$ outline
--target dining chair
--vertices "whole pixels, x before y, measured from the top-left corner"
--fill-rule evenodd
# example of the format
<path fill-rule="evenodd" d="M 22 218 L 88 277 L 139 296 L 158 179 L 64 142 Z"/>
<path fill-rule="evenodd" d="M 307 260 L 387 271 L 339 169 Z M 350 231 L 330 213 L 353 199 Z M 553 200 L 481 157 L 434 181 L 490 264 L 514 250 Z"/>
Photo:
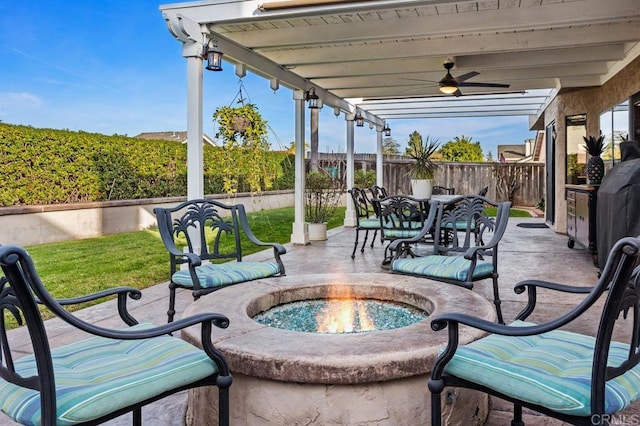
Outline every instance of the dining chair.
<path fill-rule="evenodd" d="M 389 242 L 417 235 L 423 227 L 425 218 L 429 210 L 429 204 L 424 200 L 414 198 L 410 196 L 400 195 L 394 195 L 379 199 L 374 199 L 373 201 L 379 214 L 379 226 L 382 243 Z M 400 249 L 408 253 L 413 253 L 411 246 L 420 243 L 426 242 L 428 236 L 426 236 L 418 241 L 412 242 L 412 244 L 402 245 Z M 392 258 L 387 245 L 384 256 L 383 267 L 387 267 Z"/>
<path fill-rule="evenodd" d="M 348 190 L 353 202 L 356 214 L 356 234 L 351 258 L 354 259 L 356 250 L 359 242 L 359 235 L 361 230 L 365 232 L 364 240 L 360 251 L 364 254 L 364 249 L 368 239 L 369 231 L 373 230 L 374 232 L 371 243 L 372 249 L 374 244 L 380 224 L 379 217 L 375 214 L 374 209 L 364 189 L 353 187 L 352 189 Z"/>
<path fill-rule="evenodd" d="M 388 249 L 391 256 L 390 270 L 395 273 L 417 276 L 452 284 L 472 289 L 475 282 L 487 279 L 492 279 L 494 303 L 499 322 L 503 323 L 498 281 L 498 248 L 507 226 L 511 202 L 498 203 L 483 197 L 473 195 L 457 197 L 447 202 L 432 200 L 428 216 L 422 229 L 410 238 L 400 238 L 390 243 Z M 434 240 L 433 251 L 425 256 L 415 256 L 403 248 L 421 241 L 432 232 Z M 496 217 L 489 217 L 484 209 L 488 206 L 496 207 Z"/>

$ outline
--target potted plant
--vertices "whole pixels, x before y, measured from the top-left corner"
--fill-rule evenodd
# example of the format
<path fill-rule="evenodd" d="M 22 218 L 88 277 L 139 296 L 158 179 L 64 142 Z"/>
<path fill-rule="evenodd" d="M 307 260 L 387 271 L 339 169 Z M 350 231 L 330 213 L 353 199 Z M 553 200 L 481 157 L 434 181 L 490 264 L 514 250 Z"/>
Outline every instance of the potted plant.
<path fill-rule="evenodd" d="M 588 184 L 600 184 L 604 175 L 604 162 L 600 156 L 604 149 L 604 135 L 601 135 L 597 137 L 593 136 L 583 137 L 586 145 L 585 148 L 590 157 L 587 161 L 586 167 L 587 181 Z"/>
<path fill-rule="evenodd" d="M 439 147 L 439 142 L 430 140 L 428 136 L 423 142 L 421 137 L 412 137 L 409 142 L 409 145 L 406 152 L 411 158 L 415 160 L 409 171 L 409 176 L 411 177 L 412 193 L 414 197 L 422 199 L 427 199 L 431 197 L 433 177 L 438 165 L 434 163 L 432 157 Z"/>
<path fill-rule="evenodd" d="M 330 176 L 325 173 L 318 171 L 307 172 L 305 179 L 305 219 L 308 224 L 309 239 L 313 241 L 323 240 L 327 240 L 327 222 L 332 218 L 341 202 L 341 191 L 335 187 L 334 183 Z"/>

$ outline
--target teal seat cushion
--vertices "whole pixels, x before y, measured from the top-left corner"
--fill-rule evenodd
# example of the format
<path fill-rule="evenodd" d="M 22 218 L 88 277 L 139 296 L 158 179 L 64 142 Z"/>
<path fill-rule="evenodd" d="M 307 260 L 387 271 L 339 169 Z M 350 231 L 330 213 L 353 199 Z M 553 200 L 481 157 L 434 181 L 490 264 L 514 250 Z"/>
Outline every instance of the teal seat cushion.
<path fill-rule="evenodd" d="M 230 262 L 218 264 L 206 264 L 196 267 L 196 272 L 202 288 L 210 288 L 227 285 L 235 284 L 262 278 L 266 278 L 281 273 L 280 268 L 278 264 L 273 262 L 251 262 L 243 261 L 241 262 Z M 191 276 L 187 269 L 175 272 L 172 277 L 173 282 L 182 286 L 190 288 L 193 287 Z"/>
<path fill-rule="evenodd" d="M 455 224 L 455 229 L 459 231 L 463 231 L 467 229 L 467 228 L 469 224 L 469 229 L 474 230 L 475 228 L 475 222 L 467 223 L 467 221 L 457 221 Z M 449 230 L 453 229 L 453 224 L 450 222 L 446 222 L 448 223 L 443 224 L 443 228 Z"/>
<path fill-rule="evenodd" d="M 397 259 L 392 262 L 391 269 L 393 271 L 416 275 L 461 281 L 469 281 L 468 272 L 471 262 L 462 256 L 429 255 L 421 257 Z M 493 266 L 492 262 L 486 261 L 478 261 L 475 268 L 472 279 L 479 279 L 490 276 L 493 272 Z"/>
<path fill-rule="evenodd" d="M 363 219 L 359 219 L 358 222 L 358 226 L 362 229 L 378 229 L 380 226 L 380 220 L 377 218 L 365 218 Z"/>
<path fill-rule="evenodd" d="M 93 337 L 51 350 L 55 375 L 57 410 L 57 425 L 69 425 L 89 421 L 160 394 L 171 389 L 197 381 L 217 373 L 217 366 L 203 351 L 176 337 L 163 336 L 155 338 L 140 340 L 116 340 L 99 337 Z M 21 387 L 0 379 L 0 409 L 15 421 L 28 425 L 39 425 L 41 416 L 39 392 Z M 16 361 L 15 370 L 28 377 L 37 374 L 34 356 L 28 355 Z M 150 324 L 136 326 L 137 330 Z"/>
<path fill-rule="evenodd" d="M 579 416 L 589 416 L 591 412 L 591 377 L 593 356 L 595 341 L 593 337 L 567 331 L 555 330 L 541 335 L 518 337 L 492 335 L 458 348 L 457 352 L 445 368 L 445 372 L 483 385 L 497 391 L 525 401 L 543 406 L 557 412 Z M 640 366 L 637 366 L 618 377 L 608 381 L 605 388 L 605 412 L 610 415 L 628 407 L 630 403 L 640 398 Z M 612 341 L 608 362 L 608 366 L 617 366 L 627 359 L 628 345 Z M 533 324 L 517 321 L 511 326 L 524 326 Z"/>
<path fill-rule="evenodd" d="M 410 238 L 415 236 L 420 233 L 421 229 L 386 229 L 384 233 L 385 238 L 393 237 L 394 238 Z"/>

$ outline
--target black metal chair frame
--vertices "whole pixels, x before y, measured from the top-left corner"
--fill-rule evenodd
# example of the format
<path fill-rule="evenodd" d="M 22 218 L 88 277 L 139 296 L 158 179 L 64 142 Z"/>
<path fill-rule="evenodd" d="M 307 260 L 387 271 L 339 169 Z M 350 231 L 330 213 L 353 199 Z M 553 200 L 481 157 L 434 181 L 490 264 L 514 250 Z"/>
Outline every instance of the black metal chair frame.
<path fill-rule="evenodd" d="M 194 299 L 228 286 L 225 285 L 207 288 L 202 288 L 195 269 L 205 261 L 225 261 L 234 260 L 238 262 L 242 262 L 242 255 L 241 232 L 245 235 L 252 244 L 263 247 L 272 247 L 274 259 L 278 264 L 281 276 L 285 275 L 285 268 L 280 256 L 286 253 L 286 249 L 280 244 L 260 241 L 253 233 L 248 223 L 244 206 L 241 204 L 229 205 L 213 200 L 201 199 L 189 200 L 171 208 L 164 208 L 156 207 L 153 211 L 157 218 L 159 232 L 165 246 L 169 252 L 171 278 L 176 273 L 182 264 L 187 264 L 191 277 L 193 287 L 186 287 L 170 280 L 169 286 L 170 294 L 168 314 L 169 322 L 173 320 L 175 313 L 175 296 L 176 288 L 190 288 Z M 222 252 L 221 243 L 223 236 L 230 236 L 234 240 L 233 248 L 228 251 Z M 186 252 L 176 246 L 176 239 L 182 235 L 187 241 Z M 209 246 L 205 230 L 207 228 L 211 229 L 215 235 L 215 240 Z M 198 247 L 200 252 L 195 253 Z"/>
<path fill-rule="evenodd" d="M 116 296 L 118 313 L 124 324 L 131 326 L 139 324 L 127 309 L 127 299 L 141 299 L 141 291 L 128 287 L 119 287 L 71 299 L 54 299 L 46 289 L 40 279 L 29 256 L 23 248 L 15 246 L 0 246 L 0 265 L 4 274 L 0 279 L 0 303 L 2 314 L 11 313 L 21 326 L 25 324 L 30 336 L 38 374 L 27 378 L 16 372 L 5 320 L 0 327 L 0 348 L 2 355 L 0 375 L 3 379 L 17 386 L 28 388 L 39 392 L 41 412 L 41 424 L 47 426 L 55 425 L 57 417 L 56 386 L 56 368 L 52 361 L 52 352 L 38 305 L 44 305 L 55 315 L 72 326 L 89 334 L 117 340 L 142 340 L 167 335 L 200 323 L 202 349 L 219 368 L 216 374 L 173 389 L 166 390 L 142 402 L 133 404 L 93 420 L 89 424 L 99 424 L 129 412 L 133 413 L 133 424 L 140 425 L 142 417 L 141 409 L 145 405 L 186 389 L 204 386 L 217 386 L 219 390 L 219 425 L 229 425 L 229 389 L 232 379 L 225 357 L 212 344 L 212 326 L 226 328 L 230 323 L 224 315 L 213 313 L 196 315 L 157 327 L 134 330 L 115 330 L 93 325 L 82 320 L 65 310 L 63 306 L 84 303 L 95 300 Z"/>
<path fill-rule="evenodd" d="M 455 193 L 455 188 L 451 187 L 451 188 L 446 187 L 437 185 L 432 186 L 432 195 L 454 195 Z"/>
<path fill-rule="evenodd" d="M 429 205 L 428 201 L 414 198 L 410 196 L 400 195 L 393 195 L 384 198 L 371 200 L 375 206 L 374 210 L 379 212 L 381 242 L 384 244 L 385 240 L 390 243 L 407 237 L 398 236 L 397 234 L 410 233 L 418 233 L 424 223 L 429 211 Z M 402 244 L 401 249 L 404 255 L 414 255 L 411 246 L 420 243 L 426 243 L 428 240 L 428 234 L 421 238 L 408 244 Z M 384 259 L 382 263 L 385 268 L 390 262 L 392 257 L 389 244 L 385 248 Z"/>
<path fill-rule="evenodd" d="M 505 232 L 508 222 L 511 203 L 507 202 L 498 203 L 481 196 L 472 195 L 470 196 L 461 196 L 445 202 L 432 200 L 428 216 L 420 233 L 411 238 L 397 240 L 391 243 L 388 248 L 392 255 L 392 261 L 406 256 L 408 252 L 403 247 L 422 241 L 429 235 L 433 235 L 434 241 L 433 255 L 463 255 L 467 259 L 471 261 L 466 281 L 448 279 L 430 276 L 426 278 L 461 286 L 471 290 L 475 282 L 491 278 L 493 286 L 494 303 L 499 322 L 503 323 L 498 281 L 498 253 L 499 243 Z M 477 261 L 491 256 L 494 271 L 489 274 L 473 277 Z M 497 213 L 495 218 L 487 216 L 484 210 L 486 206 L 496 207 Z M 491 233 L 490 241 L 485 243 L 483 237 Z"/>
<path fill-rule="evenodd" d="M 373 230 L 374 232 L 371 242 L 371 248 L 373 248 L 379 227 L 374 228 L 366 226 L 367 225 L 360 222 L 362 221 L 372 219 L 378 219 L 373 207 L 368 198 L 364 189 L 354 187 L 347 191 L 351 196 L 354 206 L 356 214 L 356 234 L 353 251 L 350 258 L 355 259 L 355 253 L 359 243 L 359 235 L 360 231 L 365 231 L 364 241 L 360 250 L 363 254 L 367 242 L 370 230 Z"/>
<path fill-rule="evenodd" d="M 432 425 L 437 426 L 441 425 L 441 392 L 448 386 L 476 389 L 514 404 L 513 426 L 523 426 L 522 411 L 524 407 L 575 425 L 607 424 L 614 416 L 605 413 L 605 386 L 608 381 L 621 375 L 638 365 L 640 361 L 640 268 L 640 238 L 626 237 L 616 243 L 609 254 L 607 263 L 595 287 L 576 287 L 546 281 L 530 280 L 519 282 L 513 290 L 519 294 L 527 291 L 528 303 L 515 319 L 524 320 L 536 310 L 537 288 L 565 293 L 586 294 L 585 299 L 571 311 L 550 321 L 532 326 L 514 327 L 497 324 L 464 314 L 453 313 L 440 315 L 432 320 L 431 327 L 436 331 L 448 328 L 448 344 L 433 366 L 429 387 L 431 394 Z M 551 410 L 545 407 L 520 400 L 467 380 L 459 378 L 444 372 L 446 366 L 455 354 L 458 347 L 459 325 L 468 326 L 503 336 L 527 336 L 540 335 L 580 320 L 582 315 L 601 297 L 607 296 L 602 309 L 594 347 L 591 375 L 591 414 L 585 417 L 573 416 Z M 618 366 L 608 365 L 608 358 L 613 332 L 618 321 L 628 320 L 632 326 L 628 341 L 629 349 L 628 359 Z M 631 320 L 626 317 L 632 315 Z"/>
<path fill-rule="evenodd" d="M 389 195 L 385 187 L 374 185 L 368 188 L 371 194 L 373 199 L 379 199 L 388 197 Z"/>

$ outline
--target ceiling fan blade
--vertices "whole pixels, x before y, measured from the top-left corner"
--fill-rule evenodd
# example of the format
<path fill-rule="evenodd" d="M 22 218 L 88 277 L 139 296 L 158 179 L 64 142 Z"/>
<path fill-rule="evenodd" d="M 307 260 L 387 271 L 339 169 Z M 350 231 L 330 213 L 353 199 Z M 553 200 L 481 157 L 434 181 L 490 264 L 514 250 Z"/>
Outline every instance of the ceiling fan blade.
<path fill-rule="evenodd" d="M 458 84 L 461 87 L 487 87 L 504 88 L 508 88 L 511 86 L 508 84 L 492 83 L 470 82 L 463 82 Z"/>
<path fill-rule="evenodd" d="M 458 89 L 459 90 L 455 90 L 457 91 L 452 94 L 456 97 L 458 97 L 462 96 L 462 92 Z"/>
<path fill-rule="evenodd" d="M 480 73 L 473 71 L 456 77 L 456 79 L 458 82 L 459 83 L 463 82 L 469 79 L 478 75 Z"/>

